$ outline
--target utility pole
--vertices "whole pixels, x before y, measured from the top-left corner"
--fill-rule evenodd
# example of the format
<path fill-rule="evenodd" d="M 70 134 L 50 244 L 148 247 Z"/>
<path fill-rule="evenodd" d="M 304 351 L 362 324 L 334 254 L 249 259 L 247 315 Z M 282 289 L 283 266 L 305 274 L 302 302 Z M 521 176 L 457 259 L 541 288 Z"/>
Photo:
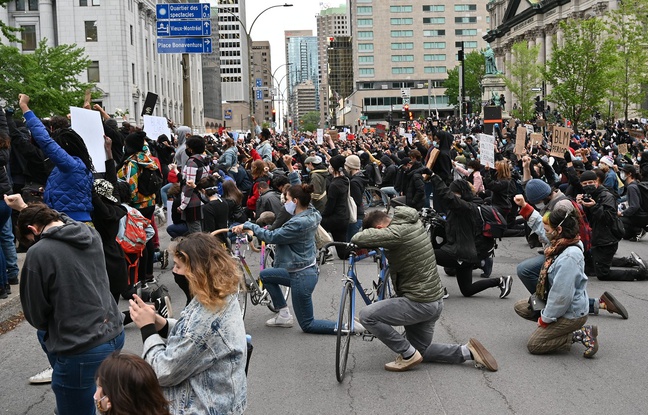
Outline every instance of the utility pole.
<path fill-rule="evenodd" d="M 183 52 L 182 56 L 183 80 L 183 124 L 191 128 L 193 134 L 192 106 L 191 95 L 191 78 L 190 63 L 189 54 Z"/>
<path fill-rule="evenodd" d="M 464 108 L 467 109 L 467 106 L 465 106 L 465 57 L 464 40 L 461 43 L 461 49 L 459 53 L 459 57 L 461 62 L 461 78 L 460 76 L 461 82 L 461 105 L 462 111 L 460 112 L 462 119 L 462 125 L 465 133 L 466 126 L 466 122 Z"/>

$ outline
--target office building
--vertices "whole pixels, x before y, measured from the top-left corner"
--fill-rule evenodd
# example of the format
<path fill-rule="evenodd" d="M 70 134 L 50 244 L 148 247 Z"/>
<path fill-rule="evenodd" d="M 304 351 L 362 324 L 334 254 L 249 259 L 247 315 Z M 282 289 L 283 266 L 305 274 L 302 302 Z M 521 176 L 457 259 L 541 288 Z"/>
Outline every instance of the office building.
<path fill-rule="evenodd" d="M 312 35 L 312 31 L 308 30 L 302 30 L 298 31 L 285 31 L 286 57 L 286 62 L 291 64 L 287 66 L 288 76 L 287 90 L 289 105 L 289 113 L 292 118 L 293 125 L 298 125 L 297 110 L 298 106 L 297 97 L 295 90 L 298 85 L 306 81 L 310 80 L 315 88 L 315 110 L 320 111 L 318 47 L 317 37 Z"/>
<path fill-rule="evenodd" d="M 340 84 L 344 78 L 344 73 L 349 73 L 352 80 L 352 68 L 347 63 L 345 56 L 352 53 L 349 35 L 350 36 L 346 4 L 338 7 L 333 7 L 322 10 L 316 17 L 317 23 L 318 55 L 320 76 L 319 91 L 321 115 L 320 125 L 325 126 L 334 118 L 337 105 L 336 95 L 348 96 L 351 91 L 345 94 Z M 329 85 L 329 72 L 335 72 L 331 75 L 336 78 L 336 84 L 334 88 Z M 329 54 L 334 55 L 335 63 L 329 61 Z M 347 39 L 346 44 L 341 38 Z"/>
<path fill-rule="evenodd" d="M 203 100 L 205 119 L 205 131 L 209 133 L 214 133 L 218 131 L 219 126 L 222 126 L 222 122 L 224 115 L 222 108 L 221 80 L 220 67 L 220 54 L 218 50 L 218 42 L 213 42 L 213 53 L 202 55 Z M 218 27 L 218 9 L 212 6 L 211 13 L 211 21 L 213 29 Z M 214 34 L 213 38 L 217 37 Z"/>
<path fill-rule="evenodd" d="M 252 41 L 252 58 L 251 60 L 254 83 L 254 98 L 255 118 L 259 124 L 263 124 L 267 123 L 269 126 L 273 122 L 272 117 L 273 104 L 272 99 L 272 90 L 274 86 L 271 69 L 271 58 L 270 43 L 267 41 Z"/>
<path fill-rule="evenodd" d="M 347 125 L 357 125 L 362 115 L 366 116 L 369 124 L 387 120 L 391 116 L 394 122 L 410 118 L 402 111 L 404 103 L 409 99 L 409 108 L 414 117 L 424 116 L 437 111 L 441 114 L 452 114 L 455 109 L 449 105 L 444 86 L 448 71 L 458 65 L 457 52 L 463 41 L 466 53 L 484 48 L 486 44 L 482 37 L 488 29 L 488 18 L 485 1 L 452 3 L 426 0 L 413 0 L 406 3 L 380 1 L 350 0 L 349 15 L 355 60 L 354 71 L 355 91 L 346 99 L 342 110 L 338 111 L 338 122 Z"/>
<path fill-rule="evenodd" d="M 91 63 L 86 73 L 79 75 L 83 81 L 93 82 L 101 96 L 94 101 L 112 113 L 118 108 L 129 112 L 127 119 L 140 125 L 142 121 L 140 114 L 148 91 L 159 95 L 153 115 L 169 117 L 178 125 L 187 123 L 197 131 L 204 130 L 204 120 L 201 55 L 190 55 L 189 65 L 185 72 L 190 78 L 190 120 L 184 118 L 183 87 L 183 71 L 180 54 L 157 54 L 156 2 L 152 0 L 62 0 L 54 1 L 20 0 L 9 2 L 5 8 L 0 7 L 0 19 L 11 26 L 22 28 L 22 44 L 12 44 L 27 53 L 34 51 L 41 39 L 46 39 L 49 46 L 73 44 L 83 47 Z M 11 44 L 4 39 L 3 44 Z"/>
<path fill-rule="evenodd" d="M 293 119 L 297 120 L 298 126 L 303 124 L 302 119 L 304 115 L 310 112 L 317 111 L 316 96 L 317 91 L 311 79 L 307 79 L 294 87 L 295 103 L 294 112 L 290 113 L 293 115 Z"/>

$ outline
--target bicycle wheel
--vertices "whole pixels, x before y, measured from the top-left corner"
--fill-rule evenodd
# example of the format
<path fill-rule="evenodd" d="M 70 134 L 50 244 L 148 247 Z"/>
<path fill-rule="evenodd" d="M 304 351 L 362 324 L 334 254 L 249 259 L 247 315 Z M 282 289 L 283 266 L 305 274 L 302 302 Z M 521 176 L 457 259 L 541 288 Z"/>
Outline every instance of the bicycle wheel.
<path fill-rule="evenodd" d="M 395 294 L 391 281 L 389 268 L 385 273 L 384 281 L 381 284 L 378 291 L 377 296 L 378 299 L 386 299 L 396 297 L 396 292 Z"/>
<path fill-rule="evenodd" d="M 241 276 L 241 280 L 238 287 L 237 298 L 241 312 L 242 318 L 245 318 L 247 306 L 248 290 L 247 288 L 245 272 L 242 266 L 240 266 Z"/>
<path fill-rule="evenodd" d="M 352 337 L 351 327 L 353 316 L 352 303 L 353 287 L 352 282 L 347 281 L 344 287 L 340 304 L 337 328 L 336 353 L 336 377 L 338 382 L 342 382 L 344 378 L 347 364 L 351 335 Z"/>
<path fill-rule="evenodd" d="M 274 245 L 266 245 L 264 259 L 264 269 L 270 268 L 274 265 L 274 260 L 275 250 Z M 281 286 L 283 296 L 285 301 L 287 301 L 291 290 L 290 286 Z M 270 302 L 267 306 L 271 312 L 277 312 L 279 311 L 275 308 L 270 297 Z"/>

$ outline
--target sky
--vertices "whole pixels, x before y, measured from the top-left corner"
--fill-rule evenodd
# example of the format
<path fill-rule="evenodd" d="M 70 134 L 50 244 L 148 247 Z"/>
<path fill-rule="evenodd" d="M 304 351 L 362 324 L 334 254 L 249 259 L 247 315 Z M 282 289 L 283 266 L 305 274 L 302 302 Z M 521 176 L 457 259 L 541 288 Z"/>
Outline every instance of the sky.
<path fill-rule="evenodd" d="M 288 3 L 294 6 L 285 8 L 281 7 L 268 10 L 259 17 L 252 28 L 251 36 L 253 41 L 269 41 L 271 48 L 271 57 L 272 71 L 286 63 L 285 51 L 284 30 L 311 30 L 316 36 L 316 15 L 322 9 L 337 6 L 346 0 L 334 0 L 333 2 L 316 0 L 245 0 L 246 14 L 246 25 L 251 25 L 256 16 L 268 7 Z M 276 77 L 278 81 L 287 73 L 284 66 L 277 71 Z M 210 0 L 211 5 L 217 5 L 217 0 Z M 281 85 L 285 88 L 285 79 Z"/>

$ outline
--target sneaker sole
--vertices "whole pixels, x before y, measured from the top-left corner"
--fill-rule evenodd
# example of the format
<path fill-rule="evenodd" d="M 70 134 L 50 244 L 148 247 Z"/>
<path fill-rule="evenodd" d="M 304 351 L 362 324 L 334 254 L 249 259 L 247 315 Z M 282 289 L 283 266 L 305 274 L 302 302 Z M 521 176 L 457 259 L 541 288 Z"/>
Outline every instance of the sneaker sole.
<path fill-rule="evenodd" d="M 47 380 L 35 380 L 29 379 L 29 383 L 34 385 L 47 384 L 51 383 L 51 379 Z"/>
<path fill-rule="evenodd" d="M 506 280 L 508 283 L 505 287 L 505 291 L 500 294 L 500 299 L 504 299 L 511 293 L 513 280 L 511 277 L 506 278 Z"/>
<path fill-rule="evenodd" d="M 172 318 L 173 315 L 172 304 L 169 296 L 165 296 L 164 298 L 167 317 L 164 318 Z"/>
<path fill-rule="evenodd" d="M 583 356 L 586 358 L 592 358 L 597 352 L 599 347 L 598 338 L 598 327 L 595 325 L 593 325 L 591 330 L 592 336 L 596 339 L 595 342 L 594 346 L 591 352 L 584 352 Z"/>
<path fill-rule="evenodd" d="M 293 323 L 288 324 L 286 323 L 276 324 L 278 323 L 267 323 L 266 321 L 266 326 L 271 327 L 289 328 L 293 327 Z"/>
<path fill-rule="evenodd" d="M 606 291 L 602 294 L 608 299 L 609 299 L 612 304 L 619 312 L 623 319 L 628 319 L 629 316 L 627 311 L 625 307 L 619 303 L 614 295 Z"/>
<path fill-rule="evenodd" d="M 494 372 L 498 370 L 498 365 L 496 360 L 478 340 L 471 338 L 469 341 L 469 348 L 471 352 L 476 353 L 484 364 L 487 369 Z"/>

